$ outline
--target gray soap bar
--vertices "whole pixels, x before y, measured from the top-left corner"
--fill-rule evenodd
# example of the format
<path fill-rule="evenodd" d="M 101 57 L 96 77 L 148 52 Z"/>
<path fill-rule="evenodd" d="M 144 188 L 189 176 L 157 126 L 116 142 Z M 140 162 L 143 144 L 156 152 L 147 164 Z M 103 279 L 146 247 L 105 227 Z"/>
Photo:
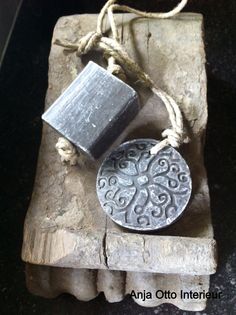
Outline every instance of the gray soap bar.
<path fill-rule="evenodd" d="M 139 111 L 139 106 L 138 97 L 136 91 L 95 63 L 90 61 L 88 64 L 72 83 L 43 115 L 42 119 L 54 128 L 61 134 L 81 150 L 94 159 L 98 158 L 103 154 Z"/>

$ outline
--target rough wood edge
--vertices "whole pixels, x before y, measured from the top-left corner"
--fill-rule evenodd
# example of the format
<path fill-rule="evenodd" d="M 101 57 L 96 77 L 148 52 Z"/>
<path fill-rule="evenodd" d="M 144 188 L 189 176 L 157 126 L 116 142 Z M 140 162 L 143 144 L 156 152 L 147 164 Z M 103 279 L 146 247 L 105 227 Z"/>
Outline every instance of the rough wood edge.
<path fill-rule="evenodd" d="M 174 273 L 197 275 L 207 275 L 215 273 L 217 264 L 216 259 L 216 241 L 210 238 L 197 238 L 173 236 L 148 235 L 125 233 L 107 232 L 104 237 L 102 233 L 92 231 L 86 234 L 86 239 L 84 233 L 72 232 L 64 230 L 57 230 L 51 233 L 44 233 L 34 228 L 31 232 L 28 227 L 27 233 L 24 234 L 24 247 L 22 253 L 22 259 L 28 263 L 61 267 L 77 268 L 100 269 L 105 269 L 125 271 L 131 271 L 165 273 L 176 274 Z M 90 248 L 89 255 L 86 254 L 86 247 Z M 45 246 L 33 246 L 43 242 Z M 50 251 L 45 250 L 41 253 L 40 248 L 46 249 L 50 248 Z M 50 252 L 50 257 L 46 254 Z"/>
<path fill-rule="evenodd" d="M 206 299 L 188 300 L 184 300 L 180 298 L 180 290 L 199 292 L 204 290 L 208 292 L 210 276 L 193 276 L 149 273 L 135 272 L 124 272 L 104 270 L 95 270 L 68 268 L 61 268 L 45 266 L 41 266 L 30 264 L 26 264 L 26 281 L 28 290 L 33 294 L 47 298 L 54 298 L 64 293 L 71 294 L 81 301 L 89 301 L 97 297 L 99 293 L 103 292 L 108 302 L 113 303 L 122 301 L 133 290 L 136 292 L 143 292 L 144 289 L 147 292 L 152 292 L 154 298 L 143 301 L 141 298 L 132 298 L 136 303 L 144 307 L 154 307 L 166 303 L 170 303 L 183 310 L 188 311 L 201 311 L 205 309 L 206 305 Z M 169 300 L 164 298 L 158 299 L 154 297 L 157 290 L 176 292 L 178 295 L 176 299 Z"/>

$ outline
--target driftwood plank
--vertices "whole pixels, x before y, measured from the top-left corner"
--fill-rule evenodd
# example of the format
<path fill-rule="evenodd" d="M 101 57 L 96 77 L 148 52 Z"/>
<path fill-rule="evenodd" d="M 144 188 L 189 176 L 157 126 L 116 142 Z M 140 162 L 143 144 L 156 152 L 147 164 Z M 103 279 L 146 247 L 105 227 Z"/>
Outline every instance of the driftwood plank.
<path fill-rule="evenodd" d="M 121 300 L 132 289 L 139 289 L 138 282 L 141 278 L 144 285 L 156 289 L 161 280 L 164 287 L 178 289 L 183 288 L 199 288 L 198 282 L 206 291 L 209 286 L 209 274 L 214 273 L 216 268 L 215 245 L 210 215 L 208 184 L 202 156 L 207 118 L 205 61 L 204 46 L 202 36 L 202 17 L 198 14 L 184 13 L 171 20 L 141 19 L 128 14 L 115 15 L 120 28 L 120 36 L 129 53 L 150 75 L 158 86 L 169 92 L 181 106 L 192 141 L 180 150 L 190 166 L 193 182 L 193 193 L 191 201 L 182 218 L 172 226 L 154 235 L 142 235 L 135 233 L 129 233 L 116 225 L 104 215 L 96 196 L 95 186 L 97 170 L 101 162 L 92 163 L 85 159 L 81 160 L 80 166 L 62 166 L 54 148 L 58 135 L 48 127 L 44 126 L 34 191 L 25 223 L 22 257 L 24 261 L 42 266 L 28 265 L 28 285 L 31 290 L 40 295 L 53 296 L 63 292 L 69 292 L 84 300 L 93 298 L 97 293 L 94 289 L 94 282 L 99 291 L 104 291 L 109 301 Z M 159 138 L 161 131 L 169 125 L 168 117 L 162 103 L 155 97 L 146 92 L 136 83 L 134 87 L 140 94 L 144 106 L 136 118 L 126 129 L 116 142 L 114 146 L 126 139 L 145 137 Z M 75 54 L 64 54 L 62 48 L 53 44 L 50 55 L 49 80 L 46 107 L 50 105 L 70 83 L 89 60 L 101 62 L 101 55 L 91 54 L 78 60 Z M 62 17 L 55 26 L 54 37 L 76 41 L 87 32 L 95 29 L 96 15 Z M 175 300 L 176 305 L 187 310 L 202 310 L 205 305 L 205 300 L 187 301 Z M 89 294 L 75 293 L 74 284 L 67 279 L 78 273 L 81 288 L 89 281 Z M 38 286 L 42 272 L 52 275 L 58 280 L 50 284 L 48 291 Z M 142 302 L 138 300 L 137 303 L 153 306 L 164 302 L 164 300 Z M 71 268 L 88 268 L 99 274 L 96 281 L 85 269 L 69 269 Z M 58 288 L 59 280 L 67 284 Z M 170 256 L 166 254 L 170 249 L 174 249 Z M 48 266 L 71 267 L 67 268 L 46 267 Z M 61 269 L 66 276 L 62 278 Z M 138 272 L 121 272 L 125 270 Z M 124 261 L 127 254 L 127 265 Z M 117 282 L 116 286 L 108 285 Z M 106 269 L 117 269 L 112 271 Z"/>

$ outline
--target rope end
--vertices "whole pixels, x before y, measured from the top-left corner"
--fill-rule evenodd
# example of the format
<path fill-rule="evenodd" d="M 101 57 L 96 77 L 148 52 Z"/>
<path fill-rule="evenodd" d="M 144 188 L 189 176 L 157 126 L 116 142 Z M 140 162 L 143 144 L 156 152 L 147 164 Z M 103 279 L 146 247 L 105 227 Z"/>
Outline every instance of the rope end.
<path fill-rule="evenodd" d="M 55 147 L 59 154 L 62 162 L 65 163 L 69 163 L 69 165 L 73 166 L 77 164 L 78 162 L 79 154 L 76 149 L 67 139 L 60 137 L 59 139 L 58 137 L 58 141 L 55 146 Z"/>

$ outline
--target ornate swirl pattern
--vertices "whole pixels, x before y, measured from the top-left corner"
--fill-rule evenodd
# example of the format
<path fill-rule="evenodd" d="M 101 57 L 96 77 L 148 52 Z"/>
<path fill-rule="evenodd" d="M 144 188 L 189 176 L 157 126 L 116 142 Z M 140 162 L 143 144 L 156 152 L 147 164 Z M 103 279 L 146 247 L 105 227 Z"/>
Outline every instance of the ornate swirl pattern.
<path fill-rule="evenodd" d="M 107 157 L 102 164 L 98 173 L 97 180 L 97 194 L 102 207 L 115 223 L 127 228 L 144 231 L 161 229 L 171 224 L 178 219 L 184 210 L 190 198 L 192 186 L 189 169 L 185 161 L 179 153 L 173 147 L 167 147 L 162 150 L 156 155 L 150 155 L 149 151 L 151 147 L 155 145 L 158 141 L 150 139 L 140 139 L 131 141 L 122 144 Z"/>

